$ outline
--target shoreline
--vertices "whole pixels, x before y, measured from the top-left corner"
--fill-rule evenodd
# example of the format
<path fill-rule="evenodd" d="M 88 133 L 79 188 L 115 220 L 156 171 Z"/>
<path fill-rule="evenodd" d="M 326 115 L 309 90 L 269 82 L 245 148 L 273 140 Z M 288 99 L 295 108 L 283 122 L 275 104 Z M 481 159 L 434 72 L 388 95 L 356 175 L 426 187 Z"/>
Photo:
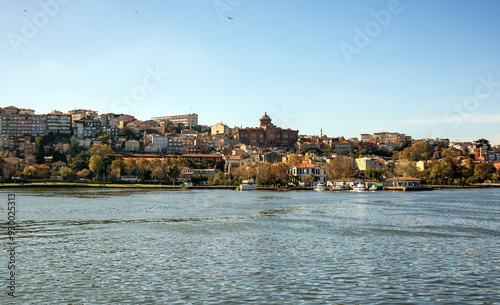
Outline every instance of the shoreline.
<path fill-rule="evenodd" d="M 108 183 L 104 184 L 94 183 L 78 183 L 56 182 L 48 182 L 46 183 L 40 182 L 34 183 L 4 183 L 0 184 L 0 188 L 56 188 L 60 187 L 71 188 L 120 188 L 155 189 L 229 189 L 236 190 L 237 186 L 191 186 L 185 187 L 181 185 L 144 184 L 118 184 Z M 400 187 L 384 187 L 383 191 L 425 191 L 451 189 L 466 189 L 489 188 L 500 188 L 500 184 L 492 184 L 490 185 L 456 186 L 440 185 L 426 185 L 419 189 L 406 188 Z M 293 187 L 287 188 L 279 187 L 257 187 L 257 190 L 280 191 L 310 191 L 314 189 L 311 187 Z M 325 190 L 328 191 L 337 191 L 335 190 Z"/>

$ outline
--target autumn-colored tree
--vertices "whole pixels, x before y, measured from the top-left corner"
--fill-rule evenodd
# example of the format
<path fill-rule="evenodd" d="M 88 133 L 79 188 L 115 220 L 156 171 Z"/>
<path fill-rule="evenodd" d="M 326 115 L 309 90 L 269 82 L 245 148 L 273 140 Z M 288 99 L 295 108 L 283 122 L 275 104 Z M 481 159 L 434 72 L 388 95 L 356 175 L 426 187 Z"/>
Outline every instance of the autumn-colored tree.
<path fill-rule="evenodd" d="M 124 165 L 124 161 L 121 159 L 117 159 L 113 161 L 112 162 L 110 167 L 111 175 L 111 176 L 117 179 L 118 179 L 122 176 L 121 175 Z"/>
<path fill-rule="evenodd" d="M 46 178 L 50 175 L 51 171 L 51 168 L 44 164 L 36 164 L 32 166 L 35 168 L 35 172 L 34 175 L 38 177 L 45 178 Z"/>
<path fill-rule="evenodd" d="M 151 176 L 156 180 L 164 180 L 165 178 L 165 167 L 161 160 L 159 159 L 154 159 L 150 161 L 150 163 L 149 167 L 151 171 Z"/>
<path fill-rule="evenodd" d="M 283 186 L 286 186 L 291 179 L 291 176 L 289 172 L 289 167 L 284 163 L 278 162 L 280 163 L 276 163 L 272 164 L 271 170 L 272 178 L 276 184 L 279 184 Z"/>
<path fill-rule="evenodd" d="M 90 176 L 91 175 L 91 171 L 88 169 L 83 169 L 77 172 L 77 176 L 81 178 L 86 178 Z"/>
<path fill-rule="evenodd" d="M 331 161 L 331 162 L 325 165 L 326 173 L 329 180 L 334 180 L 342 178 L 354 177 L 355 172 L 352 158 L 344 157 L 339 156 Z"/>
<path fill-rule="evenodd" d="M 33 177 L 35 173 L 35 168 L 32 166 L 27 166 L 29 167 L 25 167 L 22 174 L 26 177 Z"/>
<path fill-rule="evenodd" d="M 288 156 L 286 161 L 285 164 L 289 167 L 298 165 L 303 163 L 304 159 L 304 156 L 302 155 L 297 154 L 293 154 Z"/>
<path fill-rule="evenodd" d="M 141 158 L 136 161 L 136 162 L 139 172 L 142 178 L 144 179 L 144 175 L 146 171 L 150 170 L 150 164 L 149 160 L 144 158 Z"/>
<path fill-rule="evenodd" d="M 132 158 L 128 158 L 123 161 L 123 168 L 126 174 L 130 175 L 137 170 L 138 167 L 135 160 Z"/>

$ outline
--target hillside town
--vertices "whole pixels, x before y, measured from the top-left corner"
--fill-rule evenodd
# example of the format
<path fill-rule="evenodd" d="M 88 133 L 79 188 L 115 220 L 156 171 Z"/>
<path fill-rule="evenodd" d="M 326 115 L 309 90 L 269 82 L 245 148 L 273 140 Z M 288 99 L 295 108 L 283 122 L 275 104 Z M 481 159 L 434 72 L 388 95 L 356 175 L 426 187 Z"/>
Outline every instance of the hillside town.
<path fill-rule="evenodd" d="M 35 110 L 9 106 L 0 109 L 0 164 L 3 182 L 15 180 L 30 181 L 45 181 L 49 180 L 154 183 L 160 182 L 173 184 L 188 183 L 192 185 L 238 185 L 244 181 L 253 180 L 259 186 L 290 187 L 313 187 L 319 184 L 339 188 L 354 187 L 361 183 L 368 185 L 454 185 L 458 186 L 471 185 L 500 179 L 500 147 L 484 139 L 469 142 L 434 138 L 414 139 L 409 135 L 396 132 L 376 132 L 372 134 L 361 134 L 359 138 L 329 137 L 321 131 L 319 135 L 301 135 L 298 130 L 274 125 L 270 116 L 266 112 L 256 122 L 257 127 L 233 127 L 220 123 L 211 126 L 199 124 L 197 113 L 156 117 L 143 121 L 129 114 L 100 113 L 89 109 L 74 109 L 67 112 L 56 111 L 46 114 L 36 114 Z"/>

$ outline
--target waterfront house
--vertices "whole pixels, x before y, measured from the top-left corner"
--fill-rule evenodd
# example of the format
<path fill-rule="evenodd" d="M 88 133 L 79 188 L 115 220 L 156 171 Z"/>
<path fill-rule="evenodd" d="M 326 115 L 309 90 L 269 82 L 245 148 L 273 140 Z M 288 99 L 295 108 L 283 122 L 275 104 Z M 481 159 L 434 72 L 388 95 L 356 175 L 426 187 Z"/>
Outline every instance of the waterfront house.
<path fill-rule="evenodd" d="M 355 178 L 341 178 L 336 180 L 332 183 L 329 182 L 328 185 L 332 185 L 337 188 L 343 187 L 347 186 L 352 188 L 357 185 L 360 184 L 365 184 L 365 182 L 363 179 Z"/>
<path fill-rule="evenodd" d="M 388 180 L 391 184 L 393 187 L 397 187 L 416 188 L 420 188 L 421 184 L 421 179 L 410 177 L 397 177 L 395 178 L 388 179 Z"/>
<path fill-rule="evenodd" d="M 291 174 L 299 179 L 303 176 L 311 174 L 314 175 L 318 178 L 317 182 L 321 183 L 326 184 L 327 180 L 327 178 L 325 170 L 323 167 L 313 164 L 312 164 L 303 163 L 298 165 L 290 167 L 290 172 Z"/>

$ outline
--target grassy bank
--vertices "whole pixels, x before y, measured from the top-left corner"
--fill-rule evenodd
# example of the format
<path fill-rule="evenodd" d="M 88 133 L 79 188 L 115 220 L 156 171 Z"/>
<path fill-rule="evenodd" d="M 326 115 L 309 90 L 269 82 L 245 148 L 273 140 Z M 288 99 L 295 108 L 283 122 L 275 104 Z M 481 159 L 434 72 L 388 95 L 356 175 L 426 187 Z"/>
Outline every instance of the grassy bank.
<path fill-rule="evenodd" d="M 132 184 L 128 183 L 124 184 L 116 183 L 100 183 L 84 182 L 86 183 L 58 182 L 51 181 L 49 182 L 42 182 L 20 183 L 4 183 L 0 184 L 0 188 L 19 187 L 82 187 L 105 188 L 182 188 L 182 185 L 178 185 L 154 184 Z"/>

